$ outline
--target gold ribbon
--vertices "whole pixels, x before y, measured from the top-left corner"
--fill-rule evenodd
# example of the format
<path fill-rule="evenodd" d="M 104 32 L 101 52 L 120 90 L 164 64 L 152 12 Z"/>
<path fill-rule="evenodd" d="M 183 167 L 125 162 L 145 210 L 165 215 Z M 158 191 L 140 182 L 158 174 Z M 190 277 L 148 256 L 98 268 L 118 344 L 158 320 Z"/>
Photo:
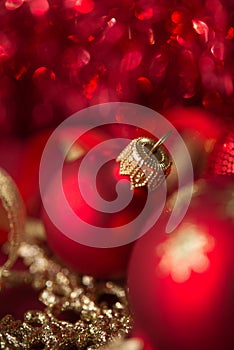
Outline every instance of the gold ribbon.
<path fill-rule="evenodd" d="M 6 261 L 0 268 L 0 282 L 4 276 L 5 277 L 9 275 L 9 270 L 15 262 L 17 258 L 18 249 L 23 237 L 25 224 L 26 212 L 25 208 L 24 203 L 15 183 L 12 178 L 8 175 L 6 171 L 0 168 L 0 199 L 5 210 L 6 211 L 9 224 L 9 236 L 8 234 L 9 248 L 8 257 Z"/>

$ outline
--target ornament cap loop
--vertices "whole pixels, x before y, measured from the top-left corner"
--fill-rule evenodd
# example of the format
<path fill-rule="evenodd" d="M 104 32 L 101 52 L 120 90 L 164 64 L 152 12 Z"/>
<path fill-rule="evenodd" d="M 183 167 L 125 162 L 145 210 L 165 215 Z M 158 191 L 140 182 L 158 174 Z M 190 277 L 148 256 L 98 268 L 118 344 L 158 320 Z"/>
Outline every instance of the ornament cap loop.
<path fill-rule="evenodd" d="M 152 153 L 154 153 L 164 142 L 172 133 L 172 130 L 170 130 L 162 136 L 154 145 L 151 150 Z"/>

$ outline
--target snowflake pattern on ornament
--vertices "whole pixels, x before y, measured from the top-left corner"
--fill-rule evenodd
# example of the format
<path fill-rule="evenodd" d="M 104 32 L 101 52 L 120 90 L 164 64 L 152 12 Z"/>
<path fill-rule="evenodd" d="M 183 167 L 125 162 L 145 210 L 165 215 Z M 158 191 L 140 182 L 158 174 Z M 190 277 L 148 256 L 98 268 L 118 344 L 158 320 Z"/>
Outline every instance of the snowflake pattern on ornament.
<path fill-rule="evenodd" d="M 181 283 L 188 280 L 192 272 L 203 273 L 208 269 L 210 262 L 206 254 L 214 249 L 215 242 L 214 238 L 207 233 L 204 228 L 194 224 L 188 223 L 182 225 L 180 229 L 175 234 L 171 234 L 167 240 L 159 245 L 156 250 L 157 255 L 161 258 L 158 266 L 157 267 L 157 271 L 162 277 L 170 275 L 175 282 Z"/>

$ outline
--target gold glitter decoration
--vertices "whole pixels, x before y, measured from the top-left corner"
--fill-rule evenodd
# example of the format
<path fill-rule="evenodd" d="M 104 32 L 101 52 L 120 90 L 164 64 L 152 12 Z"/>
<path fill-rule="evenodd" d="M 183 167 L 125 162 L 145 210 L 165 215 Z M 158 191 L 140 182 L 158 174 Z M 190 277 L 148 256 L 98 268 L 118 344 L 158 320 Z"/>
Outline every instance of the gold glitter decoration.
<path fill-rule="evenodd" d="M 123 285 L 109 281 L 98 281 L 89 276 L 82 276 L 77 274 L 60 264 L 55 258 L 51 257 L 44 240 L 43 226 L 39 220 L 28 220 L 26 226 L 27 237 L 20 245 L 18 252 L 19 256 L 27 267 L 27 271 L 18 271 L 12 270 L 10 274 L 3 276 L 4 288 L 13 287 L 21 283 L 26 283 L 39 292 L 39 299 L 44 305 L 44 311 L 34 310 L 25 312 L 23 320 L 16 320 L 10 315 L 6 315 L 0 322 L 0 348 L 7 350 L 35 349 L 56 350 L 82 349 L 91 350 L 97 349 L 116 338 L 121 339 L 128 335 L 132 327 L 132 322 L 129 312 L 125 289 Z M 67 314 L 71 315 L 75 322 L 67 321 Z"/>
<path fill-rule="evenodd" d="M 172 163 L 171 157 L 166 149 L 162 144 L 169 134 L 168 132 L 157 142 L 151 139 L 146 137 L 142 137 L 132 140 L 123 150 L 119 155 L 115 161 L 120 162 L 120 175 L 130 175 L 131 190 L 132 189 L 139 187 L 147 186 L 149 191 L 153 191 L 163 183 L 169 174 L 171 169 Z"/>
<path fill-rule="evenodd" d="M 10 176 L 0 167 L 0 197 L 3 207 L 6 212 L 9 224 L 9 251 L 7 260 L 0 269 L 0 281 L 3 276 L 9 274 L 9 270 L 14 263 L 17 258 L 17 252 L 21 241 L 23 237 L 24 228 L 25 220 L 25 207 L 23 201 L 19 192 L 14 182 Z"/>

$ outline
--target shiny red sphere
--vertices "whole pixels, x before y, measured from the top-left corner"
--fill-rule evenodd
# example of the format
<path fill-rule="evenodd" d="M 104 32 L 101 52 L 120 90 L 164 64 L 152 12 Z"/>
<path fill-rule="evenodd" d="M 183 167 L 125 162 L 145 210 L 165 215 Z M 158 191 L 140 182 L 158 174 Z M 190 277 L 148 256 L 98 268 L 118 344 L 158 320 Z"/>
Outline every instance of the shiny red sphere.
<path fill-rule="evenodd" d="M 95 202 L 96 207 L 98 208 L 99 202 L 93 194 L 96 190 L 105 201 L 112 201 L 117 197 L 116 186 L 117 182 L 125 177 L 119 175 L 119 164 L 114 160 L 108 162 L 101 167 L 97 175 L 96 184 L 92 184 L 91 173 L 87 171 L 81 178 L 78 186 L 77 172 L 79 168 L 82 158 L 64 166 L 62 185 L 65 196 L 72 210 L 82 221 L 97 227 L 111 228 L 125 225 L 134 220 L 144 207 L 147 196 L 147 191 L 143 188 L 134 190 L 134 194 L 129 204 L 121 210 L 113 213 L 98 210 L 89 205 L 83 197 L 79 186 L 83 186 L 90 199 L 92 197 Z M 69 238 L 54 225 L 44 210 L 42 214 L 42 219 L 46 229 L 48 244 L 57 256 L 65 263 L 79 272 L 92 275 L 101 278 L 119 278 L 124 276 L 127 266 L 132 247 L 131 243 L 125 245 L 109 248 L 104 248 L 92 247 L 79 243 L 79 238 L 85 236 L 86 232 L 77 224 L 75 231 L 74 239 Z M 47 199 L 54 201 L 54 209 L 56 213 L 56 218 L 58 215 L 66 226 L 72 225 L 63 212 L 62 206 L 57 195 L 57 189 L 52 180 L 48 187 Z M 135 225 L 133 230 L 126 229 L 125 235 L 128 237 L 130 242 L 139 228 Z M 122 190 L 131 192 L 129 181 L 121 182 Z M 94 160 L 91 156 L 91 162 Z"/>

